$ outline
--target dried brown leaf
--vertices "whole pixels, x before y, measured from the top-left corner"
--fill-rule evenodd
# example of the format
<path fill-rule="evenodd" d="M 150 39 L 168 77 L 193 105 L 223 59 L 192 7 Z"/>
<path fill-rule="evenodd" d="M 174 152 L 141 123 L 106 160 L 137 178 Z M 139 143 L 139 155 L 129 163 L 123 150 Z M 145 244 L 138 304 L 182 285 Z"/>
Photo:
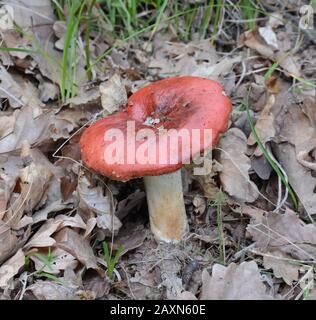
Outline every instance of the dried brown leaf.
<path fill-rule="evenodd" d="M 260 54 L 265 57 L 273 61 L 278 63 L 284 70 L 290 74 L 300 77 L 301 75 L 301 69 L 296 57 L 295 57 L 289 52 L 284 52 L 280 50 L 276 50 L 274 47 L 270 46 L 266 43 L 264 41 L 259 35 L 257 30 L 249 30 L 244 33 L 241 38 L 241 43 L 242 43 L 252 49 L 256 50 Z"/>
<path fill-rule="evenodd" d="M 202 287 L 201 300 L 270 300 L 274 297 L 266 293 L 267 290 L 260 277 L 260 273 L 256 262 L 253 261 L 249 262 L 244 262 L 239 265 L 232 263 L 227 267 L 217 264 L 212 267 L 212 276 L 208 272 L 205 268 L 202 273 Z"/>
<path fill-rule="evenodd" d="M 125 87 L 122 83 L 120 78 L 118 74 L 114 74 L 109 80 L 105 82 L 100 84 L 99 88 L 101 95 L 101 99 L 102 107 L 104 110 L 104 115 L 110 114 L 118 110 L 118 107 L 125 106 L 127 99 L 127 95 Z"/>
<path fill-rule="evenodd" d="M 80 235 L 74 231 L 68 228 L 64 228 L 58 232 L 54 237 L 57 247 L 62 249 L 68 252 L 74 256 L 84 265 L 89 268 L 97 269 L 96 259 L 93 253 L 93 251 L 88 241 Z"/>
<path fill-rule="evenodd" d="M 111 196 L 105 196 L 103 191 L 102 186 L 92 187 L 87 177 L 83 175 L 79 178 L 78 189 L 80 199 L 80 203 L 79 207 L 84 211 L 89 211 L 93 212 L 97 214 L 97 223 L 100 228 L 105 229 L 116 231 L 120 228 L 122 224 L 118 218 L 113 214 L 112 216 Z"/>
<path fill-rule="evenodd" d="M 15 276 L 24 265 L 25 263 L 25 257 L 23 252 L 20 248 L 15 255 L 8 260 L 3 264 L 1 265 L 0 270 L 0 287 L 3 287 L 2 288 L 7 286 L 9 281 Z"/>
<path fill-rule="evenodd" d="M 79 298 L 76 294 L 76 289 L 67 286 L 63 284 L 61 284 L 51 281 L 47 281 L 37 280 L 35 283 L 28 287 L 28 288 L 38 300 L 78 300 Z"/>
<path fill-rule="evenodd" d="M 266 269 L 272 269 L 274 275 L 278 278 L 282 278 L 288 285 L 292 285 L 293 281 L 298 281 L 299 275 L 299 270 L 301 266 L 292 260 L 292 263 L 289 256 L 277 250 L 269 252 L 263 256 L 263 264 Z"/>
<path fill-rule="evenodd" d="M 300 220 L 297 214 L 289 209 L 288 208 L 284 214 L 280 214 L 272 212 L 267 212 L 260 217 L 261 221 L 257 219 L 252 219 L 250 224 L 248 225 L 247 230 L 250 234 L 255 242 L 258 249 L 263 252 L 266 252 L 278 250 L 286 254 L 290 254 L 294 259 L 305 260 L 316 260 L 316 227 L 312 224 L 307 224 Z"/>
<path fill-rule="evenodd" d="M 39 98 L 39 92 L 37 88 L 26 78 L 20 76 L 13 73 L 9 73 L 3 66 L 0 66 L 0 98 L 6 98 L 9 100 L 11 108 L 19 108 L 23 106 L 31 106 L 34 110 L 37 108 L 41 109 L 44 105 Z"/>
<path fill-rule="evenodd" d="M 40 228 L 32 237 L 24 247 L 28 249 L 34 247 L 50 247 L 54 245 L 56 241 L 55 240 L 52 236 L 58 229 L 62 222 L 60 221 L 54 221 L 54 219 L 49 219 Z"/>
<path fill-rule="evenodd" d="M 17 110 L 10 116 L 11 120 L 7 119 L 11 123 L 10 128 L 7 128 L 3 136 L 0 136 L 0 153 L 6 153 L 21 148 L 22 143 L 25 139 L 32 145 L 39 145 L 50 139 L 56 140 L 62 138 L 68 138 L 70 133 L 77 125 L 78 118 L 83 118 L 82 112 L 78 111 L 71 112 L 71 117 L 67 112 L 62 112 L 56 116 L 54 109 L 40 111 L 40 113 L 32 107 L 25 107 L 20 110 Z M 12 128 L 12 122 L 14 123 Z"/>
<path fill-rule="evenodd" d="M 236 128 L 232 128 L 225 133 L 220 139 L 219 146 L 222 150 L 220 156 L 220 162 L 223 167 L 220 173 L 220 177 L 224 190 L 230 195 L 243 202 L 252 202 L 256 200 L 259 194 L 257 187 L 249 178 L 250 160 L 246 155 L 247 148 L 246 137 L 240 129 Z"/>
<path fill-rule="evenodd" d="M 270 95 L 267 100 L 266 104 L 263 109 L 256 123 L 255 128 L 257 133 L 260 138 L 261 141 L 264 145 L 273 138 L 275 137 L 276 131 L 274 124 L 274 119 L 275 119 L 274 115 L 271 111 L 274 105 L 276 100 L 274 95 Z M 248 139 L 247 143 L 250 145 L 254 145 L 256 142 L 256 140 L 252 132 Z M 262 152 L 258 147 L 254 154 L 257 156 L 262 156 Z"/>
<path fill-rule="evenodd" d="M 301 165 L 297 160 L 297 156 L 294 148 L 291 144 L 287 143 L 282 143 L 282 144 L 275 146 L 274 150 L 277 157 L 283 168 L 287 174 L 290 183 L 293 188 L 298 196 L 299 201 L 302 203 L 305 209 L 310 216 L 316 214 L 316 195 L 315 191 L 316 183 L 316 179 L 313 175 L 311 170 Z"/>
<path fill-rule="evenodd" d="M 14 253 L 18 243 L 18 239 L 14 231 L 12 231 L 10 227 L 5 223 L 2 221 L 0 221 L 0 263 L 1 263 L 6 259 L 13 253 Z"/>

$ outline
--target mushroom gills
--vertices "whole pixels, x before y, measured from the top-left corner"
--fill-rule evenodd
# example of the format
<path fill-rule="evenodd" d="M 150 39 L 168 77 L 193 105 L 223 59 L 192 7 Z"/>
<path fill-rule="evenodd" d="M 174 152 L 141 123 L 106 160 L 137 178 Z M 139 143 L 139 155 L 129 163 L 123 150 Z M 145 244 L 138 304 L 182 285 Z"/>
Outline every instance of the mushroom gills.
<path fill-rule="evenodd" d="M 157 241 L 169 242 L 176 243 L 180 241 L 187 230 L 188 226 L 184 202 L 182 187 L 181 168 L 175 172 L 158 176 L 148 176 L 144 177 L 147 199 L 150 221 L 150 227 Z"/>

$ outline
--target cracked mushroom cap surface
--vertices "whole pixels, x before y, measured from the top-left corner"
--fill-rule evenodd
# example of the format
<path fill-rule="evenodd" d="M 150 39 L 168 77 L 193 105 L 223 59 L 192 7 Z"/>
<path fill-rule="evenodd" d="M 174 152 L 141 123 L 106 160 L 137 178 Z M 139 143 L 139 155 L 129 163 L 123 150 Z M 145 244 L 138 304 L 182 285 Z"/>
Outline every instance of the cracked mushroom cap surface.
<path fill-rule="evenodd" d="M 220 134 L 226 131 L 232 108 L 230 100 L 226 95 L 222 86 L 214 81 L 197 77 L 175 77 L 158 81 L 146 86 L 130 96 L 124 109 L 97 121 L 84 131 L 80 140 L 82 159 L 85 165 L 97 173 L 115 180 L 126 181 L 138 177 L 159 175 L 173 172 L 179 169 L 185 164 L 189 163 L 196 155 L 203 155 L 204 151 L 211 150 L 218 140 Z M 211 129 L 211 137 L 208 136 Z"/>

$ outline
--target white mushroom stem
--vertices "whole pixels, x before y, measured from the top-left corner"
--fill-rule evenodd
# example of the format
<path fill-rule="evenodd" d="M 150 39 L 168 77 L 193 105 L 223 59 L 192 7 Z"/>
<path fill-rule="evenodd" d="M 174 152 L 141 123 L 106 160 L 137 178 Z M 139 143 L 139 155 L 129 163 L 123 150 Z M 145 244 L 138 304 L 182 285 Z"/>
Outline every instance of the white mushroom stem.
<path fill-rule="evenodd" d="M 150 176 L 144 177 L 151 229 L 157 241 L 170 242 L 179 242 L 187 229 L 187 220 L 183 196 L 181 173 L 181 169 L 173 173 L 157 176 Z"/>

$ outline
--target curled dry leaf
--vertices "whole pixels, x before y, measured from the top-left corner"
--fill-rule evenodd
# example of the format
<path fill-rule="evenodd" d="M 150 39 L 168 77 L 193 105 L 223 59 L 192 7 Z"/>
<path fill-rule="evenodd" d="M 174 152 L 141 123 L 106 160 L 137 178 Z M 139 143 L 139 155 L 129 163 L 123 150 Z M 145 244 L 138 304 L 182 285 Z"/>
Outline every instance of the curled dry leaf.
<path fill-rule="evenodd" d="M 120 106 L 125 106 L 127 99 L 127 95 L 125 87 L 121 81 L 119 74 L 114 74 L 109 80 L 105 82 L 100 84 L 99 88 L 101 95 L 101 100 L 102 106 L 104 110 L 104 115 L 112 114 L 113 112 L 117 111 Z"/>
<path fill-rule="evenodd" d="M 105 230 L 108 230 L 116 232 L 117 231 L 121 228 L 122 224 L 121 222 L 116 216 L 112 215 L 107 215 L 103 214 L 105 215 L 100 215 L 96 217 L 97 225 L 98 227 Z"/>
<path fill-rule="evenodd" d="M 93 273 L 89 272 L 91 273 L 86 274 L 83 285 L 86 291 L 88 290 L 89 291 L 93 293 L 94 298 L 98 299 L 102 298 L 104 299 L 105 297 L 109 292 L 111 288 L 111 284 L 109 280 L 105 277 L 103 277 L 98 273 L 94 271 Z"/>
<path fill-rule="evenodd" d="M 19 185 L 21 190 L 18 196 L 11 202 L 4 220 L 8 222 L 12 229 L 19 229 L 22 227 L 19 225 L 22 217 L 25 212 L 31 213 L 37 205 L 39 205 L 44 193 L 48 187 L 48 185 L 53 175 L 48 166 L 45 165 L 45 160 L 41 161 L 35 161 L 39 158 L 32 158 L 30 151 L 25 155 L 30 163 L 30 164 L 24 168 L 20 170 L 20 176 Z M 32 219 L 29 221 L 32 222 Z"/>
<path fill-rule="evenodd" d="M 64 283 L 60 284 L 56 282 L 50 281 L 37 280 L 34 284 L 28 287 L 27 290 L 30 290 L 36 298 L 36 299 L 41 300 L 78 300 L 79 298 L 76 294 L 76 289 L 71 287 L 66 286 Z"/>
<path fill-rule="evenodd" d="M 230 196 L 235 197 L 238 201 L 247 202 L 253 202 L 257 199 L 259 192 L 256 185 L 249 179 L 250 160 L 246 155 L 247 148 L 246 137 L 240 129 L 236 128 L 232 128 L 225 133 L 221 138 L 219 144 L 221 151 L 220 158 L 220 162 L 222 166 L 222 170 L 220 173 L 220 178 L 224 189 Z"/>
<path fill-rule="evenodd" d="M 192 41 L 186 44 L 167 41 L 164 36 L 157 35 L 155 38 L 154 53 L 148 65 L 150 73 L 154 74 L 158 73 L 160 77 L 165 77 L 177 75 L 191 75 L 198 70 L 201 72 L 217 63 L 217 55 L 215 49 L 209 40 Z"/>
<path fill-rule="evenodd" d="M 88 179 L 84 174 L 79 178 L 78 189 L 80 200 L 80 207 L 84 209 L 85 208 L 90 210 L 100 215 L 105 214 L 110 214 L 111 210 L 111 205 L 110 200 L 108 196 L 104 196 L 103 190 L 100 186 L 92 187 Z"/>
<path fill-rule="evenodd" d="M 44 221 L 46 221 L 48 218 L 48 214 L 52 212 L 56 212 L 64 210 L 73 208 L 73 204 L 71 202 L 69 203 L 61 200 L 63 199 L 59 199 L 47 205 L 46 204 L 44 208 L 35 212 L 32 216 L 33 221 L 34 223 L 38 223 Z"/>
<path fill-rule="evenodd" d="M 297 160 L 297 156 L 294 148 L 291 144 L 287 143 L 282 143 L 282 144 L 275 146 L 274 150 L 277 157 L 283 168 L 286 172 L 290 183 L 293 188 L 298 196 L 299 201 L 302 203 L 309 216 L 316 214 L 316 195 L 315 191 L 316 183 L 316 179 L 313 175 L 311 170 L 301 165 Z"/>
<path fill-rule="evenodd" d="M 232 69 L 234 64 L 241 62 L 242 60 L 241 56 L 235 56 L 237 57 L 230 58 L 226 57 L 216 63 L 212 65 L 203 66 L 197 66 L 196 70 L 191 74 L 189 75 L 203 77 L 213 80 L 218 80 L 223 78 L 223 76 L 230 72 Z M 225 84 L 225 88 L 226 90 L 226 86 Z"/>
<path fill-rule="evenodd" d="M 273 12 L 273 13 L 270 17 L 269 15 L 269 19 L 266 25 L 272 28 L 276 28 L 284 24 L 283 16 L 281 12 Z"/>
<path fill-rule="evenodd" d="M 11 155 L 2 155 L 0 158 L 0 220 L 2 220 L 5 215 L 7 211 L 7 207 L 11 196 L 19 176 L 19 171 L 22 165 L 20 157 Z"/>
<path fill-rule="evenodd" d="M 13 253 L 15 252 L 17 247 L 18 247 L 18 239 L 15 232 L 11 230 L 11 228 L 5 222 L 1 221 L 0 222 L 0 263 L 1 263 L 6 259 Z"/>
<path fill-rule="evenodd" d="M 54 245 L 56 241 L 52 238 L 52 234 L 54 234 L 57 230 L 61 223 L 60 221 L 54 221 L 54 219 L 48 219 L 46 223 L 41 226 L 39 230 L 35 233 L 25 246 L 28 249 L 34 247 L 50 247 Z"/>
<path fill-rule="evenodd" d="M 56 83 L 60 83 L 60 69 L 61 53 L 54 49 L 53 25 L 55 17 L 51 1 L 47 0 L 36 0 L 31 3 L 27 0 L 11 0 L 10 3 L 14 10 L 14 23 L 22 29 L 27 35 L 21 37 L 20 33 L 9 29 L 2 33 L 3 41 L 7 47 L 19 48 L 23 42 L 23 47 L 32 48 L 34 44 L 34 39 L 36 39 L 36 47 L 34 49 L 35 53 L 26 54 L 23 52 L 24 56 L 18 55 L 19 58 L 24 59 L 27 54 L 32 57 L 34 61 L 32 61 L 32 68 L 38 67 L 43 76 L 44 76 Z M 9 55 L 17 56 L 15 51 L 11 51 Z M 41 52 L 37 52 L 39 47 L 44 48 Z"/>
<path fill-rule="evenodd" d="M 74 216 L 73 217 L 61 214 L 61 215 L 56 216 L 54 220 L 56 221 L 54 222 L 61 222 L 60 226 L 59 227 L 60 229 L 65 227 L 80 228 L 84 230 L 86 229 L 86 225 L 82 219 L 79 214 L 77 214 Z"/>
<path fill-rule="evenodd" d="M 67 26 L 66 21 L 55 21 L 54 26 L 53 24 L 53 29 L 56 36 L 59 40 L 58 39 L 55 43 L 56 48 L 60 50 L 63 50 L 65 37 L 67 30 Z"/>
<path fill-rule="evenodd" d="M 92 187 L 86 176 L 82 175 L 79 179 L 78 189 L 80 200 L 79 207 L 84 211 L 88 210 L 97 214 L 97 222 L 99 227 L 103 229 L 107 229 L 111 231 L 113 229 L 112 226 L 114 227 L 114 231 L 118 231 L 121 226 L 122 225 L 120 221 L 112 212 L 111 200 L 110 196 L 105 196 L 103 191 L 102 186 Z"/>
<path fill-rule="evenodd" d="M 25 257 L 23 252 L 20 248 L 15 255 L 8 260 L 3 264 L 1 265 L 0 270 L 0 287 L 2 288 L 7 286 L 9 282 L 19 271 L 24 265 L 25 263 Z"/>
<path fill-rule="evenodd" d="M 289 209 L 288 208 L 284 214 L 279 214 L 272 212 L 263 213 L 261 216 L 255 216 L 251 221 L 247 228 L 247 230 L 255 242 L 258 249 L 264 253 L 277 250 L 285 254 L 292 256 L 292 258 L 300 260 L 309 260 L 316 261 L 316 227 L 312 224 L 307 224 L 300 220 L 297 214 Z"/>
<path fill-rule="evenodd" d="M 10 117 L 11 119 L 6 118 L 11 124 L 11 128 L 7 127 L 3 135 L 0 136 L 0 153 L 7 153 L 21 148 L 22 143 L 25 139 L 32 145 L 40 145 L 50 139 L 56 140 L 62 138 L 68 138 L 70 133 L 77 125 L 76 121 L 83 116 L 78 113 L 76 117 L 76 112 L 72 112 L 72 117 L 64 112 L 57 115 L 55 114 L 55 110 L 44 110 L 39 113 L 31 107 L 25 107 L 20 110 L 16 110 Z"/>
<path fill-rule="evenodd" d="M 295 57 L 289 52 L 284 52 L 280 50 L 277 50 L 273 47 L 267 44 L 260 36 L 257 30 L 249 30 L 244 33 L 241 37 L 241 43 L 252 49 L 256 50 L 258 53 L 274 62 L 276 62 L 288 73 L 297 77 L 301 76 L 300 66 Z M 270 38 L 268 41 L 271 43 L 272 42 L 271 37 L 271 32 L 269 32 Z M 267 35 L 265 33 L 265 39 L 268 39 Z M 275 45 L 275 38 L 274 40 L 273 40 Z"/>
<path fill-rule="evenodd" d="M 96 105 L 100 103 L 100 93 L 97 87 L 94 87 L 87 89 L 83 87 L 77 92 L 75 97 L 72 98 L 67 101 L 72 107 L 84 106 L 91 105 Z"/>
<path fill-rule="evenodd" d="M 264 145 L 273 138 L 275 137 L 276 131 L 274 123 L 275 117 L 272 111 L 271 110 L 275 104 L 275 100 L 276 100 L 274 95 L 270 95 L 267 100 L 266 104 L 263 109 L 256 123 L 255 128 L 257 133 L 260 138 L 260 139 L 263 144 Z M 256 144 L 256 140 L 253 134 L 252 132 L 248 139 L 247 144 L 252 145 Z M 260 156 L 263 154 L 262 153 L 259 147 L 258 147 L 255 152 L 255 156 Z"/>
<path fill-rule="evenodd" d="M 41 101 L 46 102 L 50 100 L 54 100 L 58 98 L 59 90 L 58 86 L 55 84 L 51 82 L 44 80 L 41 77 L 41 82 L 38 87 L 39 91 L 39 97 Z"/>
<path fill-rule="evenodd" d="M 80 235 L 74 231 L 68 228 L 63 228 L 53 237 L 56 242 L 56 246 L 68 252 L 72 255 L 76 257 L 82 264 L 89 268 L 98 269 L 97 265 L 95 255 L 94 257 L 93 251 L 88 241 Z"/>
<path fill-rule="evenodd" d="M 8 98 L 11 108 L 19 108 L 23 106 L 30 106 L 35 110 L 36 108 L 40 109 L 44 106 L 39 97 L 39 91 L 30 81 L 25 78 L 20 76 L 13 73 L 8 73 L 4 67 L 0 65 L 0 98 Z"/>
<path fill-rule="evenodd" d="M 266 293 L 267 290 L 260 277 L 260 273 L 256 262 L 252 261 L 250 262 L 244 262 L 239 265 L 232 263 L 227 267 L 217 264 L 212 267 L 212 275 L 210 275 L 206 268 L 202 273 L 202 287 L 201 300 L 272 300 L 273 296 Z"/>
<path fill-rule="evenodd" d="M 175 298 L 178 300 L 197 300 L 197 299 L 194 294 L 188 291 L 183 291 L 180 295 Z"/>
<path fill-rule="evenodd" d="M 138 224 L 140 223 L 126 223 L 122 228 L 119 233 L 115 238 L 114 240 L 113 247 L 114 250 L 118 250 L 121 245 L 123 249 L 121 256 L 131 250 L 133 250 L 139 247 L 143 244 L 148 233 L 148 230 L 143 227 L 145 226 Z"/>
<path fill-rule="evenodd" d="M 49 247 L 55 245 L 55 239 L 51 236 L 61 229 L 67 227 L 72 227 L 77 228 L 86 229 L 86 225 L 78 214 L 73 217 L 68 216 L 64 215 L 59 215 L 53 219 L 48 219 L 33 236 L 30 240 L 25 246 L 25 248 L 40 247 Z"/>
<path fill-rule="evenodd" d="M 316 104 L 315 100 L 311 101 L 303 101 L 302 105 L 294 102 L 292 97 L 292 103 L 276 118 L 277 128 L 277 135 L 282 138 L 281 143 L 275 144 L 273 149 L 278 159 L 288 176 L 290 183 L 297 194 L 300 201 L 310 216 L 316 213 L 316 179 L 313 173 L 315 169 L 316 149 L 316 126 L 315 122 Z M 284 103 L 281 93 L 278 97 L 279 103 Z"/>
<path fill-rule="evenodd" d="M 298 281 L 299 275 L 299 271 L 301 266 L 292 259 L 290 259 L 290 256 L 283 253 L 277 250 L 272 250 L 274 251 L 269 252 L 263 256 L 263 264 L 266 269 L 272 269 L 274 275 L 278 278 L 282 278 L 288 285 L 292 285 L 293 281 Z"/>
<path fill-rule="evenodd" d="M 271 26 L 265 26 L 267 27 L 262 27 L 258 28 L 258 31 L 261 37 L 262 38 L 263 38 L 266 43 L 275 49 L 278 49 L 278 44 L 276 35 L 274 31 Z"/>

